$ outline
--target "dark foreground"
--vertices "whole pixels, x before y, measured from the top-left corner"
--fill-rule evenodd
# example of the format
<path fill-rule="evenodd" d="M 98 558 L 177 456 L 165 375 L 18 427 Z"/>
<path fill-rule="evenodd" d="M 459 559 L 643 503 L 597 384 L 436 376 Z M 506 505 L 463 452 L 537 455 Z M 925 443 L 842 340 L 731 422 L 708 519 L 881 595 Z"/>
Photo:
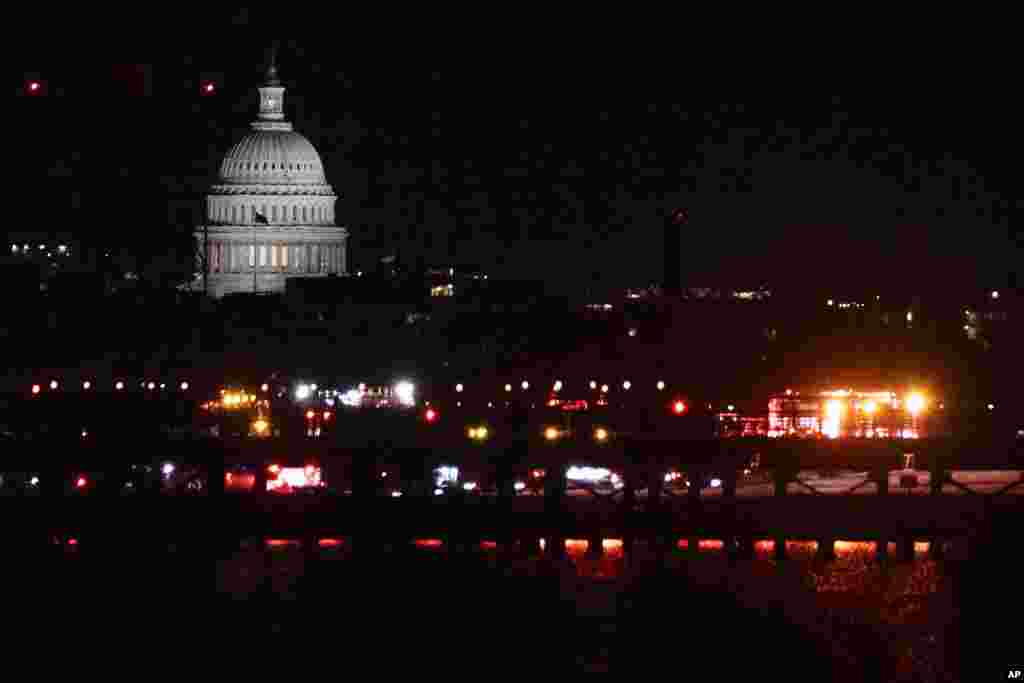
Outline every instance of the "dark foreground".
<path fill-rule="evenodd" d="M 308 670 L 368 671 L 386 675 L 406 669 L 424 675 L 490 676 L 603 671 L 725 676 L 726 680 L 773 677 L 785 680 L 983 680 L 1004 668 L 1018 651 L 1021 607 L 1019 531 L 993 529 L 960 541 L 944 562 L 920 556 L 911 564 L 878 565 L 870 551 L 857 550 L 824 564 L 798 552 L 781 565 L 764 556 L 731 564 L 723 552 L 669 553 L 661 558 L 641 544 L 629 559 L 610 551 L 599 558 L 572 551 L 561 562 L 530 552 L 506 556 L 477 548 L 453 556 L 438 548 L 368 549 L 358 553 L 344 544 L 305 551 L 298 545 L 237 544 L 172 547 L 142 535 L 113 546 L 67 545 L 20 551 L 6 547 L 4 569 L 14 639 L 100 657 L 209 651 L 223 662 L 250 665 L 266 660 Z"/>

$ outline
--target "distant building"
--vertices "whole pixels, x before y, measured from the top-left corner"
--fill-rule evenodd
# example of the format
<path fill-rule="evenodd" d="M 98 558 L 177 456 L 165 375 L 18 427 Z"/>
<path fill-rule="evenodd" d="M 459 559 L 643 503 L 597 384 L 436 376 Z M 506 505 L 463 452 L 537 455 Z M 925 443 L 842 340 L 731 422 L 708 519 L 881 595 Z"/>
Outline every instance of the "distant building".
<path fill-rule="evenodd" d="M 942 403 L 936 404 L 921 394 L 912 391 L 901 397 L 890 391 L 864 391 L 846 389 L 809 392 L 791 391 L 771 397 L 769 402 L 767 437 L 793 436 L 797 437 L 856 438 L 917 438 L 930 435 L 938 425 L 931 415 L 942 410 Z"/>
<path fill-rule="evenodd" d="M 207 198 L 207 235 L 201 227 L 195 235 L 204 251 L 209 270 L 208 292 L 216 298 L 235 292 L 282 292 L 289 276 L 319 277 L 346 272 L 347 230 L 334 226 L 336 194 L 327 182 L 321 158 L 312 144 L 285 120 L 283 104 L 284 88 L 278 78 L 275 64 L 270 64 L 264 85 L 259 88 L 259 116 L 251 125 L 252 130 L 226 154 L 220 168 L 218 183 L 212 187 Z M 192 287 L 203 284 L 199 279 Z"/>

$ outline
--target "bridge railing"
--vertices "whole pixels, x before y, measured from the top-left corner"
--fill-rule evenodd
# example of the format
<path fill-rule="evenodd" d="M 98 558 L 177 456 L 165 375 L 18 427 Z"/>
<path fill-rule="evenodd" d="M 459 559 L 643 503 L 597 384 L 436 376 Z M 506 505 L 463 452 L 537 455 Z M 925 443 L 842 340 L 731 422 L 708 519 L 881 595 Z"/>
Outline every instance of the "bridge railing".
<path fill-rule="evenodd" d="M 358 544 L 408 540 L 422 534 L 445 537 L 451 547 L 490 536 L 505 546 L 527 547 L 542 536 L 556 555 L 563 550 L 561 539 L 577 534 L 592 539 L 591 547 L 600 548 L 600 537 L 621 536 L 627 549 L 637 537 L 647 537 L 665 551 L 681 536 L 693 551 L 701 534 L 716 534 L 737 555 L 748 554 L 756 536 L 774 536 L 777 555 L 784 556 L 786 537 L 813 535 L 827 554 L 834 538 L 858 534 L 876 538 L 883 556 L 890 538 L 899 538 L 905 552 L 917 539 L 930 538 L 933 552 L 941 553 L 941 536 L 965 532 L 989 514 L 1020 510 L 1015 495 L 1009 505 L 990 506 L 986 500 L 1004 499 L 1021 484 L 1019 477 L 988 496 L 943 496 L 951 483 L 952 451 L 938 449 L 929 455 L 930 495 L 899 496 L 889 489 L 890 473 L 906 466 L 903 444 L 872 444 L 847 452 L 830 444 L 815 448 L 791 441 L 624 442 L 617 448 L 578 449 L 553 443 L 538 451 L 523 439 L 506 448 L 406 449 L 380 444 L 376 448 L 347 449 L 309 444 L 299 453 L 281 453 L 282 443 L 197 442 L 186 456 L 205 472 L 206 487 L 198 496 L 97 495 L 99 491 L 76 492 L 66 486 L 41 485 L 36 502 L 7 500 L 3 504 L 34 513 L 6 517 L 30 521 L 22 528 L 37 530 L 36 537 L 105 536 L 143 519 L 157 538 L 192 534 L 224 540 L 249 535 L 294 535 L 308 539 L 339 534 Z M 286 460 L 321 459 L 325 478 L 343 481 L 352 495 L 278 495 L 266 493 L 267 465 Z M 849 462 L 866 462 L 867 481 L 875 485 L 875 496 L 814 496 L 814 483 L 800 482 L 800 472 L 810 464 L 833 470 Z M 565 471 L 569 465 L 608 466 L 610 458 L 621 475 L 621 486 L 610 496 L 586 504 L 573 495 Z M 497 496 L 480 496 L 457 489 L 437 497 L 429 480 L 435 465 L 454 464 L 486 480 Z M 225 468 L 249 463 L 255 476 L 254 493 L 226 496 Z M 708 497 L 699 485 L 686 487 L 681 496 L 671 496 L 664 476 L 674 470 L 694 482 L 704 482 L 710 473 L 722 479 L 718 495 Z M 758 469 L 767 469 L 768 497 L 752 498 L 738 494 L 755 455 Z M 514 484 L 534 469 L 543 469 L 541 495 L 521 496 Z M 67 479 L 65 466 L 54 456 L 40 477 L 45 481 Z M 400 499 L 381 498 L 383 471 L 404 490 Z M 793 485 L 810 487 L 811 496 L 791 496 Z"/>

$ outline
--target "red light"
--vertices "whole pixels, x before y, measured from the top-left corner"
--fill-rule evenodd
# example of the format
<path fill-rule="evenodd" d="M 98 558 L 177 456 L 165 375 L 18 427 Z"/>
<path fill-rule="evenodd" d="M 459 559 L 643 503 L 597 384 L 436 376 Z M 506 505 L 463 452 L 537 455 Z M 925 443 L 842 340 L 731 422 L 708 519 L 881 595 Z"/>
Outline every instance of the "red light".
<path fill-rule="evenodd" d="M 71 546 L 75 546 L 79 545 L 77 539 L 72 538 L 68 540 L 68 545 Z"/>
<path fill-rule="evenodd" d="M 325 421 L 330 419 L 331 413 L 328 411 L 324 411 L 323 416 L 323 418 Z"/>
<path fill-rule="evenodd" d="M 433 422 L 438 418 L 438 413 L 433 409 L 428 409 L 425 414 L 425 418 L 427 422 Z"/>
<path fill-rule="evenodd" d="M 87 484 L 87 480 L 84 476 L 80 476 L 76 481 L 76 487 L 79 488 L 84 488 Z"/>
<path fill-rule="evenodd" d="M 673 411 L 676 415 L 680 415 L 686 412 L 686 405 L 683 401 L 679 400 L 674 402 L 673 407 Z"/>
<path fill-rule="evenodd" d="M 27 83 L 26 88 L 27 92 L 31 95 L 41 95 L 43 92 L 43 85 L 40 81 L 36 80 L 32 80 Z"/>
<path fill-rule="evenodd" d="M 310 420 L 312 420 L 315 416 L 315 414 L 313 410 L 308 410 L 306 413 L 306 418 Z"/>
<path fill-rule="evenodd" d="M 32 386 L 32 394 L 39 394 L 41 390 L 41 386 L 39 384 L 35 384 L 33 385 Z"/>

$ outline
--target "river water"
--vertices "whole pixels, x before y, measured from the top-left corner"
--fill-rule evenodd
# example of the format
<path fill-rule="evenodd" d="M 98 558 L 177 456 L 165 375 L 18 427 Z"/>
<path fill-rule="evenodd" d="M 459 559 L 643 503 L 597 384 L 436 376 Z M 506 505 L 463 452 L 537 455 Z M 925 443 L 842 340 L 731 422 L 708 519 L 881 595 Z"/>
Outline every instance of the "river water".
<path fill-rule="evenodd" d="M 772 671 L 772 656 L 791 662 L 780 671 L 788 678 L 821 678 L 827 666 L 831 680 L 955 680 L 942 674 L 951 667 L 949 627 L 955 612 L 945 563 L 957 561 L 953 545 L 945 562 L 928 559 L 927 544 L 918 543 L 913 562 L 878 562 L 874 543 L 836 542 L 834 560 L 818 560 L 815 542 L 787 542 L 787 560 L 775 561 L 769 540 L 757 543 L 753 560 L 730 561 L 720 541 L 703 540 L 697 553 L 675 552 L 659 555 L 639 541 L 627 559 L 618 539 L 605 539 L 600 553 L 588 553 L 586 540 L 567 540 L 565 560 L 553 560 L 539 548 L 505 556 L 491 542 L 463 550 L 455 559 L 448 557 L 441 539 L 421 539 L 409 548 L 386 548 L 374 554 L 369 577 L 356 568 L 361 564 L 344 539 L 324 539 L 310 553 L 293 539 L 253 539 L 225 552 L 217 567 L 218 594 L 234 606 L 258 607 L 256 621 L 277 634 L 310 633 L 304 616 L 311 605 L 353 614 L 373 605 L 404 623 L 410 614 L 435 616 L 439 624 L 452 617 L 488 624 L 504 610 L 518 624 L 515 640 L 524 640 L 522 657 L 556 660 L 568 670 L 623 671 L 661 661 L 669 670 L 701 652 L 693 667 L 748 666 L 762 656 L 763 664 L 753 667 L 763 675 Z M 485 644 L 495 655 L 481 659 L 492 666 L 508 654 L 509 640 Z M 459 637 L 450 642 L 456 660 L 478 660 Z M 548 629 L 557 622 L 555 644 Z"/>

